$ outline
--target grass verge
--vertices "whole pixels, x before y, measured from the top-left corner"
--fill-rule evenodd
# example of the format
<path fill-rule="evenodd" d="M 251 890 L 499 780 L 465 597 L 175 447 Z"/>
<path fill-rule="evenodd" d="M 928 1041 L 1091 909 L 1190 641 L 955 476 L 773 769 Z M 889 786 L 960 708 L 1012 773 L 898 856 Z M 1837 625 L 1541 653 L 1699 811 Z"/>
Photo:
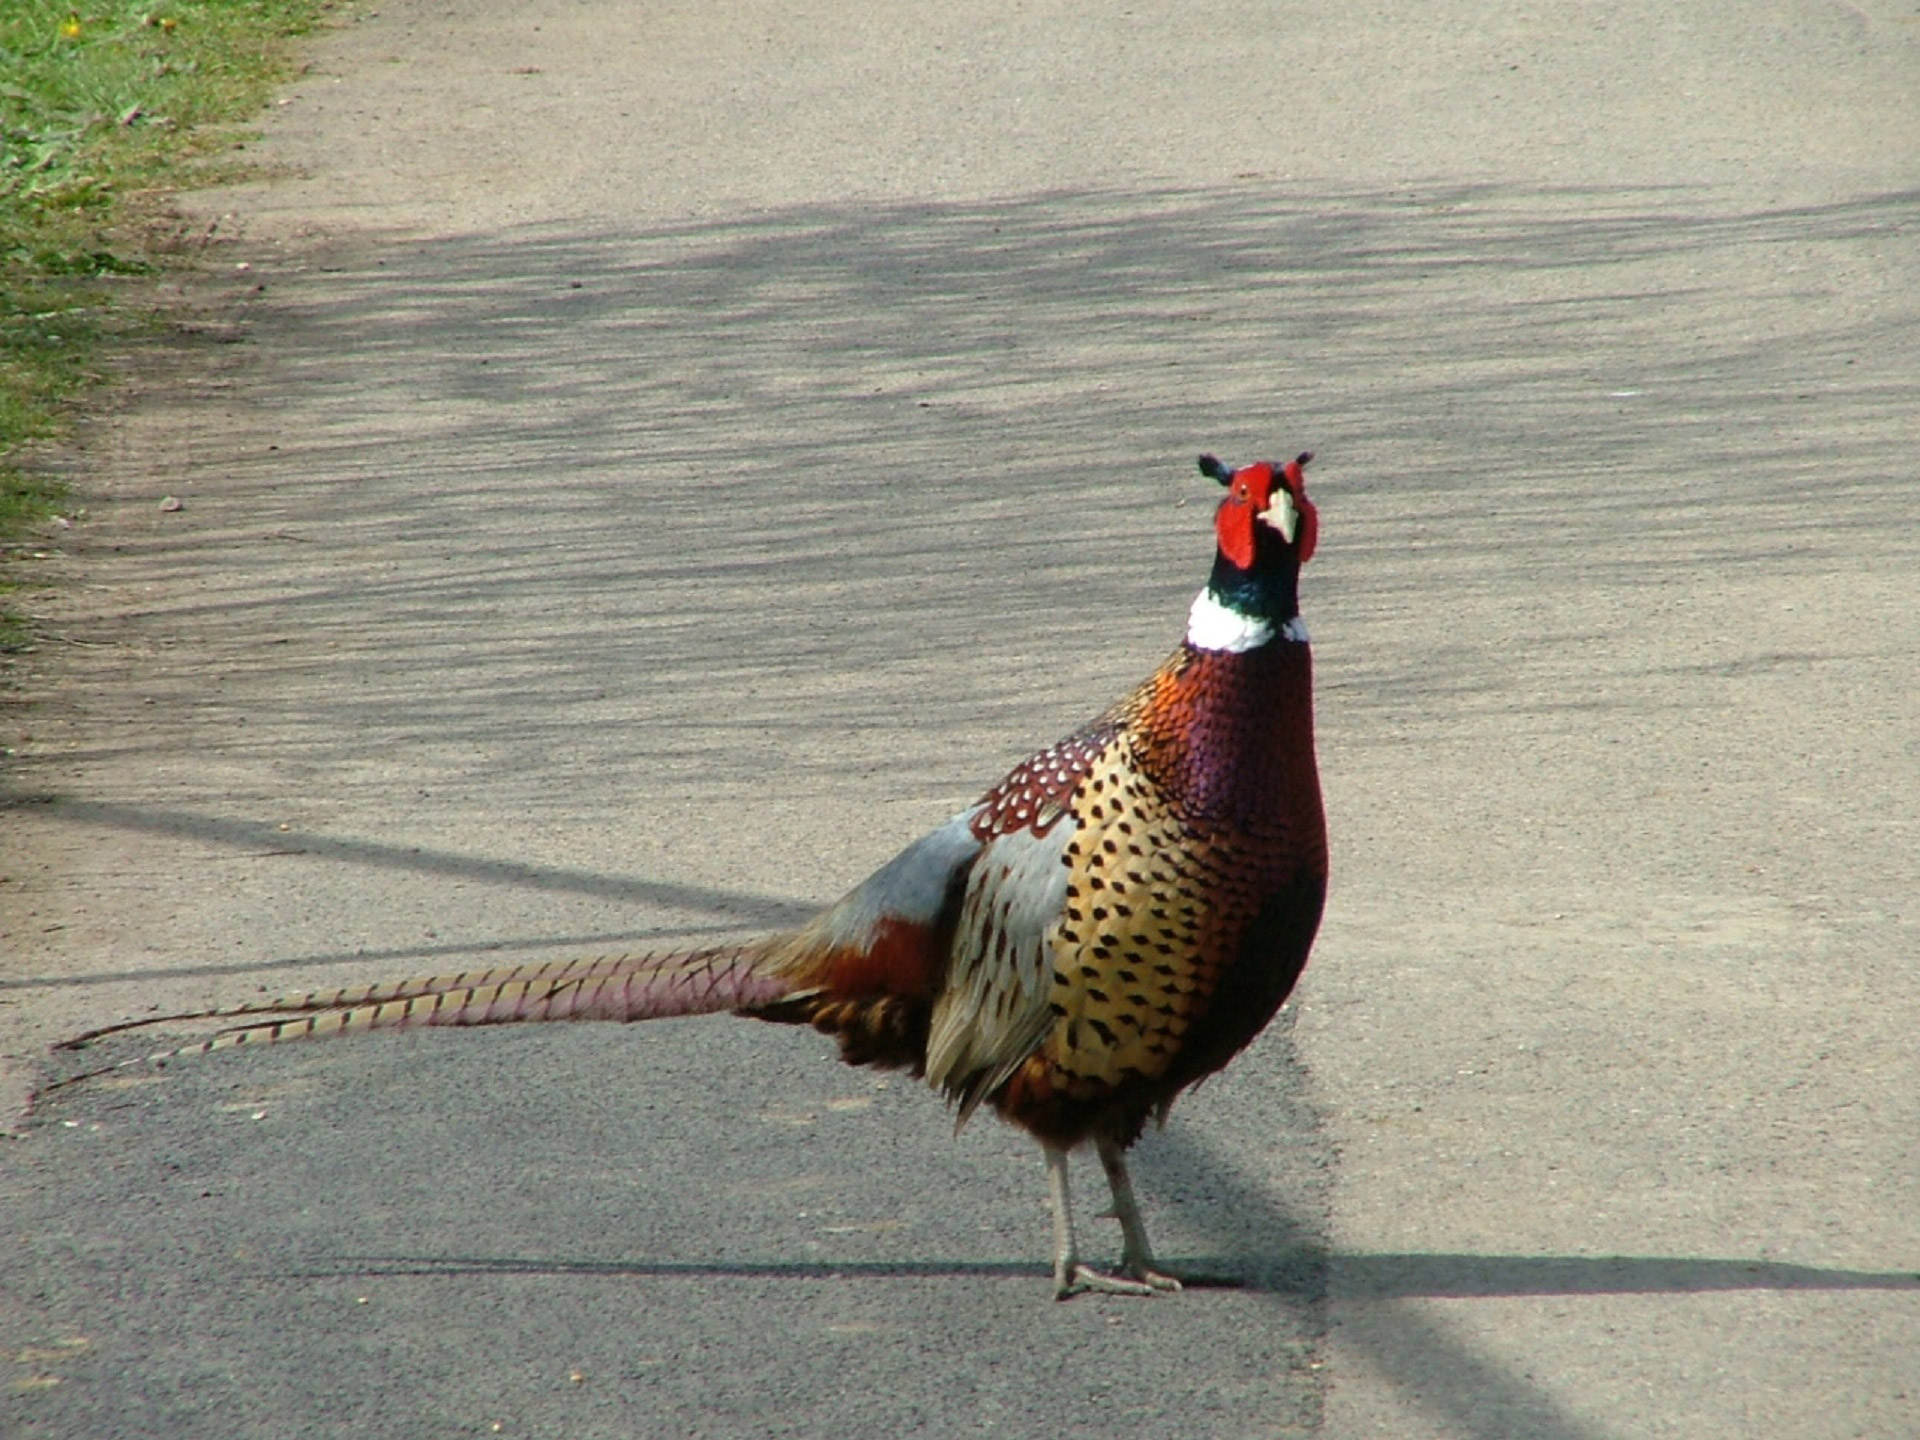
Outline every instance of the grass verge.
<path fill-rule="evenodd" d="M 69 498 L 58 480 L 19 462 L 24 448 L 56 434 L 81 391 L 99 380 L 102 348 L 132 332 L 148 317 L 115 296 L 114 277 L 152 274 L 179 260 L 151 237 L 163 193 L 226 178 L 235 126 L 256 115 L 292 71 L 292 44 L 337 4 L 332 0 L 0 0 L 0 652 L 26 645 L 28 629 L 8 601 L 19 585 L 24 541 L 59 513 Z"/>

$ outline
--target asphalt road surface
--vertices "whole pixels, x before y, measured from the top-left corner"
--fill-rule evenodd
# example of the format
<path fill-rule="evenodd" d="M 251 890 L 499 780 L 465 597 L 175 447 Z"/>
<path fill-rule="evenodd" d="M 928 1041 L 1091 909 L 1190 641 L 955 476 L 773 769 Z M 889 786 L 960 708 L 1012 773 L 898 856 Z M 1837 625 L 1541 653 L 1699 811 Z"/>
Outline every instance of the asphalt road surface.
<path fill-rule="evenodd" d="M 211 236 L 180 327 L 131 358 L 118 403 L 66 457 L 87 509 L 48 562 L 47 643 L 4 698 L 0 1031 L 12 1114 L 60 1035 L 109 1020 L 321 985 L 751 932 L 800 918 L 1143 676 L 1174 642 L 1211 549 L 1198 450 L 1242 460 L 1313 448 L 1323 544 L 1306 576 L 1336 881 L 1314 964 L 1284 1022 L 1140 1146 L 1139 1187 L 1163 1254 L 1230 1283 L 1160 1300 L 1048 1299 L 1043 1173 L 1030 1143 L 989 1123 L 963 1132 L 915 1085 L 841 1068 L 818 1038 L 723 1020 L 388 1037 L 223 1056 L 59 1091 L 0 1145 L 0 1433 L 11 1436 L 1388 1436 L 1403 1440 L 1920 1435 L 1920 402 L 1920 5 L 1901 3 L 1182 4 L 630 4 L 620 0 L 387 0 L 340 14 L 254 148 L 273 178 L 188 199 L 188 228 Z"/>

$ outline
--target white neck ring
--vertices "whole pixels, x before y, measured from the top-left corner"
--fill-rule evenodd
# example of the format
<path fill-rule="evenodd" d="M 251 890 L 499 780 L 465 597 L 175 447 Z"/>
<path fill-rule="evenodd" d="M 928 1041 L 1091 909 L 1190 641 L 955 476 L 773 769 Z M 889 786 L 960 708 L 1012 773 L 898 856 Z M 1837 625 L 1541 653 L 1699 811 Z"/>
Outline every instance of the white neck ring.
<path fill-rule="evenodd" d="M 1308 635 L 1304 621 L 1296 614 L 1276 630 L 1271 621 L 1245 615 L 1222 604 L 1206 589 L 1202 589 L 1190 608 L 1186 639 L 1194 648 L 1232 653 L 1244 653 L 1269 643 L 1278 634 L 1279 638 L 1296 643 L 1307 643 Z"/>

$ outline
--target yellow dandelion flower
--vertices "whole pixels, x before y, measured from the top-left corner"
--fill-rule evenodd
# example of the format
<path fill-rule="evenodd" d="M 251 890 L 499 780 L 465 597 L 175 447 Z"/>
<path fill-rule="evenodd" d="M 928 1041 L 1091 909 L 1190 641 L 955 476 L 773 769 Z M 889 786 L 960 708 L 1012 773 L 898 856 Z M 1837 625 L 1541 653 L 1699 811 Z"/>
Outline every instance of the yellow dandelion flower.
<path fill-rule="evenodd" d="M 68 39 L 78 39 L 82 32 L 82 27 L 80 19 L 77 13 L 71 13 L 59 28 L 62 36 Z"/>

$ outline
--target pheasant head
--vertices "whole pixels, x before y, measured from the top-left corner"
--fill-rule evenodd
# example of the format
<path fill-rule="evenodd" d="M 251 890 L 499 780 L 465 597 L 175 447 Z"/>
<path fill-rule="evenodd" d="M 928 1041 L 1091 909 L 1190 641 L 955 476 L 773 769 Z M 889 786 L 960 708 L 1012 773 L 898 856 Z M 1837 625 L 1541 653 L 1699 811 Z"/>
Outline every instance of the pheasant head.
<path fill-rule="evenodd" d="M 1200 456 L 1199 469 L 1227 489 L 1216 515 L 1217 554 L 1207 586 L 1193 604 L 1187 638 L 1196 648 L 1239 652 L 1254 649 L 1276 638 L 1302 642 L 1306 637 L 1298 612 L 1298 572 L 1316 548 L 1318 513 L 1306 493 L 1303 468 L 1314 457 L 1307 451 L 1285 463 L 1262 462 L 1233 469 L 1211 455 Z"/>

